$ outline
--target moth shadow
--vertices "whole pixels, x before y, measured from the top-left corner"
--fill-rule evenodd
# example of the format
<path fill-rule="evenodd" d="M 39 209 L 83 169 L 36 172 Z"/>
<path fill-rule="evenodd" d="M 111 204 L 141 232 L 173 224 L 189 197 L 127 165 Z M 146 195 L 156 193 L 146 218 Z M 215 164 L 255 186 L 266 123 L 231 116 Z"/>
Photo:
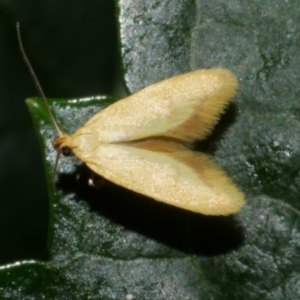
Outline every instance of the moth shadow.
<path fill-rule="evenodd" d="M 83 165 L 81 171 L 80 181 L 75 180 L 75 174 L 71 175 L 62 174 L 59 179 L 58 186 L 64 193 L 75 192 L 78 199 L 86 201 L 89 205 L 91 210 L 119 225 L 185 253 L 206 256 L 213 256 L 227 253 L 240 247 L 244 244 L 244 229 L 237 219 L 233 216 L 226 217 L 222 216 L 207 216 L 177 208 L 154 200 L 145 196 L 133 192 L 109 182 L 104 187 L 97 189 L 91 187 L 86 184 L 90 171 Z"/>

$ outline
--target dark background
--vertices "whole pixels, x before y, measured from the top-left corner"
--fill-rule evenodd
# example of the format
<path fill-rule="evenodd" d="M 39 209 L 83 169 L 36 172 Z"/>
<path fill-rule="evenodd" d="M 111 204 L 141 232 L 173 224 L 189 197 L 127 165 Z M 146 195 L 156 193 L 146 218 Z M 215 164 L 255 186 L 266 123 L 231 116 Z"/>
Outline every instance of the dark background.
<path fill-rule="evenodd" d="M 74 1 L 44 1 L 32 0 L 21 3 L 21 1 L 5 1 L 1 0 L 0 6 L 0 158 L 0 263 L 3 264 L 23 259 L 47 259 L 48 201 L 47 190 L 41 154 L 27 108 L 24 100 L 29 97 L 37 96 L 37 91 L 21 57 L 17 41 L 15 26 L 18 20 L 20 24 L 23 44 L 47 97 L 70 98 L 75 98 L 101 94 L 109 94 L 120 95 L 124 94 L 121 81 L 117 32 L 116 9 L 113 1 L 104 0 Z"/>

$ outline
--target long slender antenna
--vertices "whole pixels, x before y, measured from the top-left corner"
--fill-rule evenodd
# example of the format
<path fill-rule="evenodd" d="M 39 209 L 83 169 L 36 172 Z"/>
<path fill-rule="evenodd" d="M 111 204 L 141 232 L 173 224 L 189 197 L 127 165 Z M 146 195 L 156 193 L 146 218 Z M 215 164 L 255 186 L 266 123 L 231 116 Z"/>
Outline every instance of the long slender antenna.
<path fill-rule="evenodd" d="M 64 135 L 63 134 L 58 125 L 54 117 L 45 95 L 41 86 L 28 58 L 24 49 L 21 37 L 19 22 L 18 21 L 16 25 L 18 41 L 20 50 L 25 63 L 32 77 L 37 90 L 43 100 L 47 110 L 51 118 L 52 122 L 56 129 L 59 135 L 60 136 Z"/>
<path fill-rule="evenodd" d="M 58 149 L 57 154 L 54 167 L 53 170 L 52 179 L 52 183 L 54 191 L 56 190 L 55 184 L 54 182 L 57 169 L 59 159 L 61 152 L 61 150 L 59 150 Z"/>

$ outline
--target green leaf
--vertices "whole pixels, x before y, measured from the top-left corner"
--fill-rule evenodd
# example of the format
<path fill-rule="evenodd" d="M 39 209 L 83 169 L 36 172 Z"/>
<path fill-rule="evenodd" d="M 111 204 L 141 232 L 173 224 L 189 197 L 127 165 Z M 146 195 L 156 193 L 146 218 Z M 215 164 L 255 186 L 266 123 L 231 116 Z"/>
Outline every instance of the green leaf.
<path fill-rule="evenodd" d="M 47 258 L 47 251 L 46 247 L 48 226 L 49 204 L 43 164 L 41 153 L 28 110 L 24 100 L 38 93 L 21 57 L 16 35 L 16 21 L 20 22 L 24 47 L 47 96 L 66 98 L 82 97 L 104 93 L 113 94 L 121 94 L 115 90 L 121 84 L 116 81 L 116 76 L 119 72 L 119 54 L 114 1 L 103 1 L 93 0 L 88 2 L 76 1 L 48 1 L 32 0 L 25 2 L 1 0 L 0 9 L 0 38 L 1 42 L 0 53 L 0 162 L 0 229 L 0 238 L 1 242 L 0 253 L 0 264 L 5 264 L 24 259 L 36 259 L 43 260 Z"/>
<path fill-rule="evenodd" d="M 125 299 L 131 295 L 137 299 L 296 299 L 300 296 L 299 259 L 300 235 L 299 212 L 299 159 L 300 133 L 298 97 L 299 93 L 299 40 L 300 15 L 297 1 L 255 2 L 239 4 L 232 1 L 210 1 L 198 3 L 187 0 L 174 0 L 161 3 L 157 1 L 119 1 L 119 14 L 121 45 L 125 80 L 128 88 L 133 92 L 151 83 L 178 73 L 195 69 L 215 66 L 231 68 L 240 80 L 240 92 L 209 140 L 200 146 L 210 152 L 246 194 L 247 206 L 235 217 L 208 217 L 178 209 L 156 202 L 116 186 L 111 183 L 99 190 L 87 187 L 88 171 L 73 159 L 61 158 L 57 173 L 57 190 L 55 194 L 51 183 L 55 154 L 51 143 L 56 134 L 40 99 L 31 99 L 27 101 L 43 149 L 50 197 L 51 216 L 49 227 L 49 261 L 44 263 L 31 261 L 3 268 L 0 273 L 0 295 L 5 299 L 37 298 L 58 299 Z M 106 97 L 69 100 L 49 100 L 63 131 L 70 133 L 83 124 L 92 115 L 114 100 Z"/>

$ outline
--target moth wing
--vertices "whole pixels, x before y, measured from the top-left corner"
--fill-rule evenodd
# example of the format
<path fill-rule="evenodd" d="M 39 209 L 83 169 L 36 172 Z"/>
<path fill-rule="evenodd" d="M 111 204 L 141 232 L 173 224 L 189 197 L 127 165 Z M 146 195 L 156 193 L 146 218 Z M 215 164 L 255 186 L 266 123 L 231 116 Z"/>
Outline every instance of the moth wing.
<path fill-rule="evenodd" d="M 228 104 L 231 97 L 235 96 L 237 85 L 237 81 L 235 76 L 227 69 L 203 69 L 168 79 L 152 85 L 124 99 L 117 102 L 106 108 L 94 116 L 83 126 L 76 131 L 74 135 L 83 136 L 93 136 L 93 138 L 103 143 L 122 142 L 142 139 L 152 136 L 169 137 L 188 142 L 195 139 L 204 139 L 211 131 L 218 120 L 220 115 Z"/>
<path fill-rule="evenodd" d="M 207 215 L 226 215 L 234 213 L 240 210 L 244 203 L 243 194 L 237 189 L 229 178 L 212 162 L 208 156 L 204 154 L 186 150 L 173 153 L 169 152 L 159 152 L 151 151 L 141 148 L 129 146 L 122 144 L 104 144 L 99 147 L 94 149 L 89 152 L 74 149 L 75 155 L 80 159 L 86 163 L 88 167 L 98 174 L 111 181 L 119 185 L 152 198 L 159 201 L 188 210 Z"/>

